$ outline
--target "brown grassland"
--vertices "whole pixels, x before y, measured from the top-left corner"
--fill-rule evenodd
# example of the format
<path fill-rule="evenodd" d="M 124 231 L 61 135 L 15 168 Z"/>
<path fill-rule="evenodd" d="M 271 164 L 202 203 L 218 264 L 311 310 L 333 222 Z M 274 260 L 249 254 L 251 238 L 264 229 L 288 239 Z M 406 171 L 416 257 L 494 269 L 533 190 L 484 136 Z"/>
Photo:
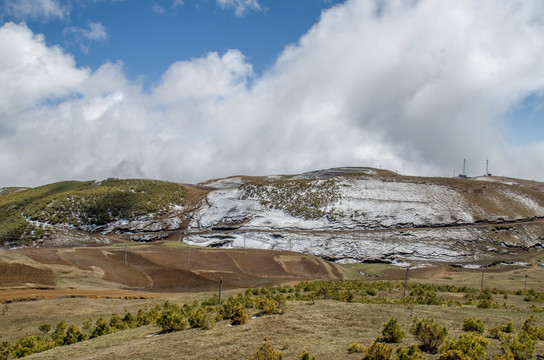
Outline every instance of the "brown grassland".
<path fill-rule="evenodd" d="M 46 323 L 53 325 L 62 320 L 82 327 L 86 320 L 110 317 L 112 313 L 122 314 L 163 304 L 165 300 L 180 304 L 207 299 L 217 290 L 217 280 L 220 275 L 225 281 L 224 298 L 242 292 L 244 287 L 297 282 L 314 279 L 364 278 L 369 281 L 384 280 L 402 283 L 406 271 L 386 264 L 365 264 L 342 266 L 327 263 L 320 259 L 294 253 L 241 250 L 190 249 L 187 265 L 187 248 L 178 244 L 168 243 L 150 246 L 130 246 L 128 254 L 129 271 L 123 271 L 123 248 L 118 246 L 95 248 L 63 249 L 35 249 L 0 253 L 3 269 L 10 269 L 15 276 L 3 280 L 0 296 L 4 296 L 0 309 L 0 341 L 15 342 L 23 336 L 40 335 L 39 326 Z M 524 301 L 524 296 L 510 294 L 505 298 L 500 293 L 492 296 L 501 305 L 501 309 L 479 309 L 475 305 L 449 306 L 402 304 L 372 304 L 343 302 L 327 299 L 287 302 L 288 311 L 282 315 L 268 315 L 249 319 L 246 324 L 231 327 L 228 321 L 219 322 L 209 330 L 192 329 L 152 336 L 161 330 L 157 325 L 151 325 L 123 331 L 32 355 L 30 359 L 107 359 L 244 359 L 257 350 L 266 336 L 275 350 L 283 352 L 286 359 L 295 359 L 303 349 L 318 359 L 361 359 L 363 354 L 347 354 L 348 345 L 356 341 L 368 347 L 380 335 L 384 323 L 396 316 L 407 336 L 399 345 L 406 346 L 417 342 L 408 330 L 414 317 L 433 318 L 449 328 L 449 336 L 459 335 L 464 317 L 481 318 L 487 328 L 512 321 L 518 330 L 530 315 L 536 316 L 540 326 L 544 325 L 544 313 L 532 311 L 534 306 L 542 310 L 544 303 Z M 528 267 L 498 265 L 485 269 L 483 286 L 508 291 L 524 289 L 527 274 L 527 288 L 544 292 L 544 272 L 538 264 Z M 460 269 L 437 265 L 409 271 L 409 282 L 445 284 L 481 289 L 482 270 Z M 498 339 L 490 339 L 487 358 L 500 354 Z M 389 299 L 401 299 L 402 286 L 382 295 Z M 440 293 L 444 297 L 464 302 L 464 293 Z M 527 261 L 536 262 L 543 255 L 539 252 L 527 253 Z M 202 280 L 202 292 L 194 292 L 194 285 Z M 539 342 L 536 354 L 544 354 L 544 346 Z M 20 273 L 13 272 L 13 264 L 18 264 Z M 200 277 L 181 280 L 189 274 Z M 165 275 L 170 267 L 175 275 Z M 12 296 L 17 291 L 26 296 Z M 432 360 L 439 356 L 426 354 Z M 160 259 L 163 268 L 157 268 Z M 33 277 L 42 271 L 45 275 Z"/>

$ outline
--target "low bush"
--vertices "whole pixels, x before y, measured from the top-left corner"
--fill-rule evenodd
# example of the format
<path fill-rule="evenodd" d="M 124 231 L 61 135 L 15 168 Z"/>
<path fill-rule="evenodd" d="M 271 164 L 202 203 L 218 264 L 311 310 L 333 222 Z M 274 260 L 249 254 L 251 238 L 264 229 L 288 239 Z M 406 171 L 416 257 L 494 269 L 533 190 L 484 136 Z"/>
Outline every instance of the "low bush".
<path fill-rule="evenodd" d="M 12 344 L 11 343 L 7 341 L 4 341 L 0 343 L 0 360 L 7 360 L 10 358 L 13 348 Z"/>
<path fill-rule="evenodd" d="M 392 354 L 393 348 L 385 344 L 376 341 L 369 347 L 365 351 L 365 355 L 362 359 L 369 360 L 386 360 L 390 359 Z"/>
<path fill-rule="evenodd" d="M 112 331 L 107 321 L 101 317 L 97 320 L 96 321 L 95 325 L 90 334 L 89 338 L 94 338 L 105 335 L 110 334 Z"/>
<path fill-rule="evenodd" d="M 362 353 L 365 351 L 365 347 L 359 343 L 358 342 L 354 342 L 350 344 L 348 348 L 348 353 L 352 354 L 353 353 Z"/>
<path fill-rule="evenodd" d="M 185 319 L 185 317 L 180 308 L 169 306 L 162 310 L 157 319 L 156 324 L 160 327 L 163 332 L 169 332 L 183 330 L 187 327 L 187 322 Z"/>
<path fill-rule="evenodd" d="M 302 352 L 297 355 L 297 359 L 302 360 L 315 360 L 317 359 L 308 352 L 309 351 L 303 350 Z"/>
<path fill-rule="evenodd" d="M 87 335 L 82 332 L 79 328 L 79 327 L 75 325 L 72 325 L 67 328 L 63 343 L 62 345 L 68 345 L 76 343 L 87 340 Z"/>
<path fill-rule="evenodd" d="M 515 332 L 515 328 L 513 323 L 511 322 L 506 323 L 508 324 L 500 324 L 488 330 L 488 336 L 492 338 L 498 339 L 502 338 L 505 334 L 511 334 Z"/>
<path fill-rule="evenodd" d="M 421 319 L 416 317 L 413 322 L 410 332 L 421 342 L 421 349 L 426 352 L 433 354 L 437 352 L 439 346 L 442 344 L 448 333 L 447 328 L 439 324 L 433 319 Z"/>
<path fill-rule="evenodd" d="M 524 331 L 520 331 L 517 335 L 507 335 L 501 338 L 501 349 L 503 353 L 503 359 L 524 360 L 532 359 L 535 349 L 536 340 Z"/>
<path fill-rule="evenodd" d="M 481 360 L 485 360 L 486 349 L 490 342 L 477 332 L 461 333 L 457 338 L 453 338 L 446 341 L 440 349 L 441 357 L 440 355 L 440 360 L 453 360 L 461 356 L 460 359 Z"/>
<path fill-rule="evenodd" d="M 414 345 L 410 345 L 410 346 L 406 348 L 402 347 L 397 348 L 396 353 L 396 359 L 399 360 L 424 360 L 426 359 L 423 355 L 421 351 L 418 346 Z"/>
<path fill-rule="evenodd" d="M 283 359 L 283 353 L 274 350 L 270 344 L 267 338 L 266 339 L 265 337 L 264 342 L 258 350 L 247 358 L 247 360 L 279 360 Z"/>
<path fill-rule="evenodd" d="M 382 336 L 380 340 L 387 343 L 400 343 L 405 336 L 404 332 L 398 323 L 397 318 L 391 318 L 388 322 L 384 324 L 384 327 L 382 331 Z"/>
<path fill-rule="evenodd" d="M 522 326 L 522 331 L 526 333 L 534 340 L 544 340 L 544 328 L 537 326 L 536 324 L 537 318 L 532 315 L 527 319 L 525 320 Z"/>
<path fill-rule="evenodd" d="M 485 309 L 500 309 L 500 304 L 495 301 L 486 299 L 484 299 L 479 301 L 478 301 L 476 305 L 478 308 Z"/>
<path fill-rule="evenodd" d="M 235 309 L 231 317 L 232 322 L 230 323 L 233 325 L 238 325 L 245 324 L 247 321 L 248 317 L 247 312 L 245 308 L 241 306 L 240 306 L 236 308 Z"/>
<path fill-rule="evenodd" d="M 485 327 L 483 321 L 479 319 L 472 317 L 468 317 L 463 320 L 463 328 L 462 326 L 463 331 L 470 332 L 476 332 L 480 334 L 483 334 Z"/>
<path fill-rule="evenodd" d="M 19 358 L 27 356 L 36 353 L 48 350 L 55 347 L 55 342 L 50 341 L 46 338 L 41 336 L 27 336 L 18 340 L 14 345 L 11 352 L 14 358 Z"/>

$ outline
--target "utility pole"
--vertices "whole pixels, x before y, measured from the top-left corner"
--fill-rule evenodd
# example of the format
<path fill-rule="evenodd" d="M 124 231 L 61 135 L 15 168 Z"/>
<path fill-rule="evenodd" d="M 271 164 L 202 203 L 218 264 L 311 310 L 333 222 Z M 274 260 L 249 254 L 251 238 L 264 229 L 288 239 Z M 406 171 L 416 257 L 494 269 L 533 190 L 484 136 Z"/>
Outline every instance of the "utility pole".
<path fill-rule="evenodd" d="M 526 273 L 525 278 L 525 292 L 527 289 L 527 282 L 528 276 Z"/>
<path fill-rule="evenodd" d="M 409 267 L 406 267 L 405 277 L 404 281 L 403 298 L 405 297 L 406 293 L 407 282 L 408 276 Z"/>
<path fill-rule="evenodd" d="M 481 285 L 481 290 L 483 290 L 484 284 L 484 275 L 485 271 L 486 270 L 482 269 Z"/>
<path fill-rule="evenodd" d="M 126 266 L 127 262 L 127 243 L 125 240 L 124 245 L 124 263 Z"/>
<path fill-rule="evenodd" d="M 187 264 L 189 264 L 189 244 L 187 243 L 186 253 L 187 257 Z"/>
<path fill-rule="evenodd" d="M 220 308 L 221 306 L 221 300 L 222 286 L 223 282 L 222 277 L 220 277 L 219 287 L 219 291 L 218 304 Z"/>

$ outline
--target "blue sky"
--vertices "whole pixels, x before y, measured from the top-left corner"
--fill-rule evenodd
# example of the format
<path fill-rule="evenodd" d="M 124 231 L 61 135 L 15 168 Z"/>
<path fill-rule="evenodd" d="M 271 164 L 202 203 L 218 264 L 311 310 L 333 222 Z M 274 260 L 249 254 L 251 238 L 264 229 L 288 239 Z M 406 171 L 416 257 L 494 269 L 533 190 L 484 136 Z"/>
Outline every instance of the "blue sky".
<path fill-rule="evenodd" d="M 53 18 L 35 17 L 25 18 L 16 14 L 4 16 L 4 21 L 17 21 L 26 20 L 27 25 L 36 33 L 45 34 L 47 45 L 60 45 L 74 56 L 78 65 L 96 69 L 106 62 L 122 61 L 126 75 L 133 79 L 143 79 L 146 85 L 156 82 L 172 63 L 176 61 L 200 57 L 211 51 L 223 53 L 230 49 L 239 49 L 250 61 L 256 74 L 261 74 L 274 65 L 276 59 L 287 44 L 294 43 L 318 21 L 321 11 L 341 2 L 340 0 L 276 0 L 260 1 L 258 9 L 249 6 L 243 13 L 237 14 L 235 5 L 223 7 L 214 0 L 185 0 L 181 2 L 170 0 L 145 1 L 125 0 L 121 1 L 84 1 L 60 2 L 71 9 L 66 16 Z M 88 30 L 91 23 L 100 23 L 106 33 L 104 37 L 91 41 L 68 30 L 74 28 Z"/>
<path fill-rule="evenodd" d="M 455 0 L 148 0 L 0 0 L 0 169 L 0 187 L 15 185 L 32 186 L 67 179 L 100 179 L 108 177 L 144 177 L 191 183 L 236 174 L 298 173 L 314 169 L 344 166 L 380 167 L 411 175 L 450 176 L 461 172 L 463 159 L 467 159 L 467 176 L 483 175 L 487 159 L 493 174 L 544 180 L 544 2 L 540 0 Z"/>

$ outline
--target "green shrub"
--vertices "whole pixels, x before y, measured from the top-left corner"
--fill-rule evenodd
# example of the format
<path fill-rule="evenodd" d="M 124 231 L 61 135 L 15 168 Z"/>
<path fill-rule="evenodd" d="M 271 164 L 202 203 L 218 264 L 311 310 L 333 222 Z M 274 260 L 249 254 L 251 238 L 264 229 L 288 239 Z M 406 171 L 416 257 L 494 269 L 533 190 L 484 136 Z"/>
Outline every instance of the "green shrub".
<path fill-rule="evenodd" d="M 365 351 L 365 347 L 359 343 L 358 342 L 354 342 L 350 344 L 348 349 L 348 353 L 362 353 Z"/>
<path fill-rule="evenodd" d="M 67 328 L 63 343 L 63 345 L 68 345 L 87 340 L 87 335 L 82 332 L 76 325 L 72 325 Z"/>
<path fill-rule="evenodd" d="M 267 338 L 266 339 L 265 337 L 264 342 L 258 350 L 247 358 L 247 360 L 280 360 L 282 359 L 284 355 L 280 352 L 274 350 L 270 344 Z"/>
<path fill-rule="evenodd" d="M 49 332 L 51 329 L 51 325 L 49 324 L 43 324 L 39 326 L 39 330 L 45 334 L 49 333 Z"/>
<path fill-rule="evenodd" d="M 391 318 L 388 322 L 384 324 L 384 327 L 382 331 L 382 336 L 380 340 L 387 343 L 400 343 L 405 336 L 404 332 L 398 323 L 397 318 Z"/>
<path fill-rule="evenodd" d="M 452 360 L 457 358 L 457 356 L 461 356 L 461 359 L 480 360 L 485 360 L 486 349 L 490 342 L 477 332 L 471 332 L 469 333 L 462 333 L 456 338 L 448 339 L 440 349 L 441 355 L 440 360 Z"/>
<path fill-rule="evenodd" d="M 163 309 L 156 320 L 156 324 L 161 328 L 162 332 L 168 332 L 184 330 L 187 326 L 187 322 L 184 315 L 179 307 L 169 306 Z"/>
<path fill-rule="evenodd" d="M 470 332 L 476 332 L 480 334 L 483 334 L 485 327 L 483 321 L 480 319 L 475 318 L 471 317 L 468 317 L 463 320 L 463 328 L 462 326 L 463 331 Z"/>
<path fill-rule="evenodd" d="M 478 301 L 477 306 L 478 308 L 485 309 L 500 309 L 500 304 L 495 301 L 485 299 Z"/>
<path fill-rule="evenodd" d="M 231 317 L 232 322 L 230 323 L 233 325 L 238 325 L 245 324 L 247 321 L 248 317 L 247 312 L 245 308 L 241 306 L 240 306 L 236 308 L 235 309 Z"/>
<path fill-rule="evenodd" d="M 0 360 L 7 360 L 10 358 L 13 348 L 12 344 L 6 341 L 4 341 L 0 343 Z"/>
<path fill-rule="evenodd" d="M 544 328 L 537 326 L 536 325 L 537 318 L 532 315 L 527 319 L 525 320 L 521 330 L 523 331 L 533 339 L 536 340 L 544 340 Z"/>
<path fill-rule="evenodd" d="M 433 319 L 420 319 L 416 317 L 413 322 L 410 332 L 421 342 L 421 349 L 432 354 L 437 352 L 439 346 L 442 344 L 448 333 L 447 328 L 439 324 Z"/>
<path fill-rule="evenodd" d="M 199 328 L 208 329 L 212 328 L 215 323 L 215 315 L 205 310 L 202 306 L 198 308 L 193 310 L 189 313 L 188 320 L 190 326 L 194 328 Z"/>
<path fill-rule="evenodd" d="M 55 329 L 51 335 L 51 336 L 53 340 L 57 346 L 63 345 L 65 336 L 66 328 L 67 330 L 67 325 L 65 321 L 64 320 L 57 323 Z"/>
<path fill-rule="evenodd" d="M 113 332 L 118 331 L 129 329 L 128 325 L 117 313 L 113 313 L 110 319 L 109 325 Z"/>
<path fill-rule="evenodd" d="M 14 345 L 12 350 L 12 354 L 14 358 L 19 358 L 27 356 L 36 353 L 48 350 L 55 347 L 55 343 L 48 340 L 44 337 L 40 336 L 29 336 L 19 339 Z"/>
<path fill-rule="evenodd" d="M 105 335 L 110 334 L 112 331 L 107 321 L 101 317 L 97 321 L 96 319 L 95 325 L 90 334 L 89 338 L 94 338 Z"/>
<path fill-rule="evenodd" d="M 302 352 L 297 355 L 297 359 L 304 360 L 315 360 L 317 359 L 308 352 L 309 351 L 303 350 Z"/>
<path fill-rule="evenodd" d="M 507 335 L 501 338 L 501 349 L 503 353 L 504 359 L 511 358 L 515 360 L 527 360 L 532 359 L 535 349 L 536 340 L 532 336 L 528 334 L 524 331 L 520 331 L 516 336 L 511 335 Z"/>
<path fill-rule="evenodd" d="M 513 323 L 511 322 L 506 323 L 508 324 L 500 324 L 488 330 L 488 336 L 492 338 L 498 339 L 502 338 L 505 334 L 510 334 L 515 332 L 515 328 Z"/>
<path fill-rule="evenodd" d="M 397 348 L 396 353 L 396 359 L 399 360 L 424 360 L 426 359 L 423 355 L 420 349 L 415 345 L 410 345 L 410 346 L 406 348 L 402 347 Z"/>
<path fill-rule="evenodd" d="M 362 359 L 369 360 L 386 360 L 390 359 L 392 354 L 393 348 L 383 343 L 375 341 L 372 345 L 365 350 L 365 355 Z"/>

